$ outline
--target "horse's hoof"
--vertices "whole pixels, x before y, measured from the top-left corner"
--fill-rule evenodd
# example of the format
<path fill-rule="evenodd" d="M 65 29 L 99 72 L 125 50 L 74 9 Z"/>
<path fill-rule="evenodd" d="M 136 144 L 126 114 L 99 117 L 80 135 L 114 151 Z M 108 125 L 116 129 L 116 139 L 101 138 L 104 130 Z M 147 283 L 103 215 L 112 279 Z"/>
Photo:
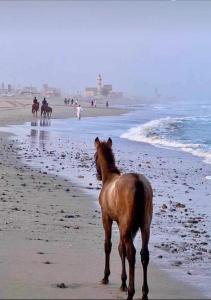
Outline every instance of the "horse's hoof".
<path fill-rule="evenodd" d="M 127 292 L 128 290 L 127 285 L 121 285 L 120 290 L 123 292 Z"/>
<path fill-rule="evenodd" d="M 148 295 L 143 295 L 142 298 L 142 300 L 148 300 Z"/>
<path fill-rule="evenodd" d="M 103 278 L 101 281 L 102 282 L 100 283 L 105 285 L 109 283 L 109 280 L 107 278 Z"/>

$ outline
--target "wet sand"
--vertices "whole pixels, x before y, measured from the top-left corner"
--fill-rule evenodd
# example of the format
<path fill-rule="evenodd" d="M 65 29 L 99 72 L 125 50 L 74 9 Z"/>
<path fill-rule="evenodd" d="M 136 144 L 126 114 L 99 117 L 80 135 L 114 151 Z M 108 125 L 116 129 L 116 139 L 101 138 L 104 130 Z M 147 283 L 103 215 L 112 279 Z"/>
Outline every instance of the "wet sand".
<path fill-rule="evenodd" d="M 117 248 L 118 241 L 117 236 L 113 235 L 113 248 L 111 258 L 111 270 L 110 283 L 107 287 L 100 284 L 100 280 L 103 274 L 104 255 L 103 244 L 103 232 L 99 207 L 95 203 L 96 199 L 85 193 L 74 184 L 57 176 L 33 170 L 28 166 L 21 163 L 19 157 L 13 147 L 11 142 L 7 140 L 8 135 L 0 132 L 0 162 L 1 166 L 0 181 L 1 186 L 0 235 L 1 240 L 0 249 L 0 298 L 69 298 L 122 299 L 126 298 L 126 294 L 119 291 L 121 266 Z M 151 262 L 149 269 L 149 285 L 150 291 L 149 298 L 154 299 L 193 299 L 206 298 L 200 292 L 181 281 L 172 278 Z M 7 124 L 14 124 L 30 120 L 30 114 L 25 116 L 26 108 L 20 108 L 17 113 L 16 109 L 6 115 L 0 110 L 1 126 Z M 135 298 L 141 298 L 141 269 L 140 258 L 137 251 L 136 278 L 136 291 Z M 122 113 L 118 110 L 111 111 L 99 108 L 98 114 L 109 113 Z M 60 117 L 67 117 L 67 112 L 61 112 Z M 92 113 L 97 114 L 97 109 Z"/>

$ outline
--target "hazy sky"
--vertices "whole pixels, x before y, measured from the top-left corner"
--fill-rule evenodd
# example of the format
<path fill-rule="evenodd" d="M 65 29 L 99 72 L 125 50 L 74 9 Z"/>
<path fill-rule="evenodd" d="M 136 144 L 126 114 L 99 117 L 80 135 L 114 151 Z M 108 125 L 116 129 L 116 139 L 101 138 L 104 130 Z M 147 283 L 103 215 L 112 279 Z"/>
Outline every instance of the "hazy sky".
<path fill-rule="evenodd" d="M 40 86 L 46 82 L 69 91 L 83 90 L 85 86 L 95 86 L 97 73 L 101 73 L 105 82 L 113 84 L 114 90 L 120 90 L 133 95 L 153 95 L 155 87 L 164 95 L 182 97 L 211 98 L 211 1 L 178 1 L 128 1 L 37 1 L 0 1 L 0 82 Z"/>

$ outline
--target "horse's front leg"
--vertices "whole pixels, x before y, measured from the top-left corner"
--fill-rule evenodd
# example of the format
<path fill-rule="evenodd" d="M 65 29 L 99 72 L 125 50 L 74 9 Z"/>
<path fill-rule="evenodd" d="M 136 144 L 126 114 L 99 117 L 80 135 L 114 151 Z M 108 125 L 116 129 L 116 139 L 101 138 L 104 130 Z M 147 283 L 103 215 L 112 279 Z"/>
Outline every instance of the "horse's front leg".
<path fill-rule="evenodd" d="M 108 280 L 110 273 L 110 256 L 112 245 L 111 241 L 112 229 L 112 220 L 107 216 L 103 215 L 103 223 L 105 235 L 104 249 L 105 251 L 105 263 L 104 276 L 101 282 L 103 284 L 108 284 L 109 280 Z"/>

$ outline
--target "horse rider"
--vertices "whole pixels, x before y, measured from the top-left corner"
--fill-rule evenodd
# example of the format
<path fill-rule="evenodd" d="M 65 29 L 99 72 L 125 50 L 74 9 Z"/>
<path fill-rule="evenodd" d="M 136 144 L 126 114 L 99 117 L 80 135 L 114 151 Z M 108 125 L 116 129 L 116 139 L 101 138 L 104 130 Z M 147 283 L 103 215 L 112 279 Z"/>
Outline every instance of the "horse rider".
<path fill-rule="evenodd" d="M 35 104 L 38 102 L 36 97 L 34 97 L 33 102 Z"/>
<path fill-rule="evenodd" d="M 42 105 L 47 107 L 48 105 L 48 101 L 47 103 L 45 96 L 42 102 Z"/>

